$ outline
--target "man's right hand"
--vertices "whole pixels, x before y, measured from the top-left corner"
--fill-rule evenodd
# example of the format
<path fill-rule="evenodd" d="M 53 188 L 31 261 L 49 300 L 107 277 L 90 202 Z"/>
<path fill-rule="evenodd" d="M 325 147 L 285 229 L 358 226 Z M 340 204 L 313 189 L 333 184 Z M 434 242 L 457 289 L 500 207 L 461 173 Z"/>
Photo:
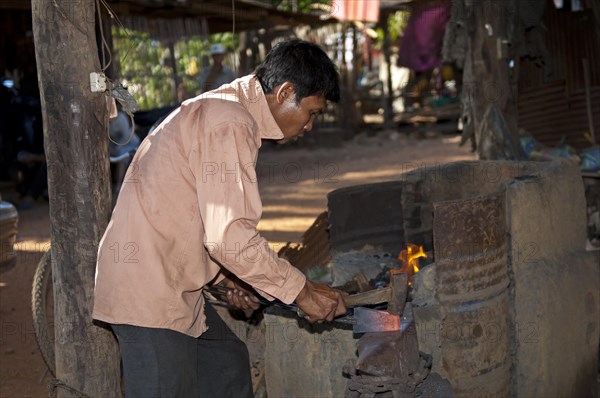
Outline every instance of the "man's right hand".
<path fill-rule="evenodd" d="M 306 284 L 298 295 L 295 301 L 298 307 L 302 312 L 307 320 L 312 323 L 321 323 L 325 321 L 331 322 L 335 317 L 346 314 L 347 310 L 344 304 L 343 297 L 343 293 L 324 284 L 316 283 L 306 279 Z"/>

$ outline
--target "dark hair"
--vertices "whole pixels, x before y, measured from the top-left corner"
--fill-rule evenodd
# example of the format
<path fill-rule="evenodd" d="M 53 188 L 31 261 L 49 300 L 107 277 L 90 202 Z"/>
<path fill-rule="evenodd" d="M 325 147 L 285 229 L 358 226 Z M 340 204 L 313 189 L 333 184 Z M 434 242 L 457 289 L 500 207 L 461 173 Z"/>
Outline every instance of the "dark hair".
<path fill-rule="evenodd" d="M 294 39 L 277 44 L 267 55 L 265 59 L 256 69 L 255 73 L 265 93 L 271 93 L 275 87 L 287 81 L 293 83 L 296 88 L 296 99 L 298 103 L 304 98 L 310 96 L 320 96 L 329 101 L 338 102 L 340 98 L 339 77 L 335 66 L 324 51 L 318 45 L 302 40 Z"/>

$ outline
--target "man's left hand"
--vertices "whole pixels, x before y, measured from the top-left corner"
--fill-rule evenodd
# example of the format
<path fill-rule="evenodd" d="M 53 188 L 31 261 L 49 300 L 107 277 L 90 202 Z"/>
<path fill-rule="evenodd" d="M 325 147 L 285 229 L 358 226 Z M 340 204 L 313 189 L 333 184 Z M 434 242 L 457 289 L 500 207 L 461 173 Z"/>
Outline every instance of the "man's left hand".
<path fill-rule="evenodd" d="M 259 299 L 248 284 L 232 276 L 224 279 L 221 284 L 229 289 L 226 296 L 228 304 L 235 308 L 243 311 L 247 317 L 251 316 L 254 311 L 260 307 Z"/>

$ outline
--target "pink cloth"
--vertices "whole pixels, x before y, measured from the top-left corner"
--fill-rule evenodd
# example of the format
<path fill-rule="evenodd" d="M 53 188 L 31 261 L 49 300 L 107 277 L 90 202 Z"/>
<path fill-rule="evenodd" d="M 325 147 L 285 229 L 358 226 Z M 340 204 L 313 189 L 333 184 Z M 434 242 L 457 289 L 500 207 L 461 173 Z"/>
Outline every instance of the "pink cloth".
<path fill-rule="evenodd" d="M 451 14 L 451 4 L 450 0 L 444 0 L 442 1 L 417 2 L 412 11 L 406 26 L 398 59 L 398 65 L 403 66 L 418 72 L 428 71 L 441 66 L 441 52 L 446 26 Z"/>
<path fill-rule="evenodd" d="M 371 22 L 378 22 L 379 16 L 379 10 L 380 0 L 332 0 L 331 15 L 335 18 L 341 21 L 345 20 Z"/>

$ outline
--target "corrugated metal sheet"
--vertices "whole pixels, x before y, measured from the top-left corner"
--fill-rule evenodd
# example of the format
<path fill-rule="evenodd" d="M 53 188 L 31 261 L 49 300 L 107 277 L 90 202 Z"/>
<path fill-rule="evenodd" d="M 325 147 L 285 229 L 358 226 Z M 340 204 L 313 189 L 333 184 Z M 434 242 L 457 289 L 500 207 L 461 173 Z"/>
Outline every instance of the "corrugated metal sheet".
<path fill-rule="evenodd" d="M 548 0 L 544 17 L 544 24 L 547 29 L 545 33 L 545 42 L 549 56 L 547 69 L 552 73 L 545 77 L 544 68 L 537 67 L 532 61 L 522 60 L 519 66 L 519 91 L 532 87 L 538 87 L 549 83 L 565 81 L 568 92 L 572 93 L 584 88 L 584 80 L 582 59 L 588 59 L 590 70 L 590 80 L 592 86 L 600 86 L 600 46 L 594 34 L 595 25 L 595 17 L 591 9 L 579 12 L 575 12 L 556 10 L 551 0 Z"/>
<path fill-rule="evenodd" d="M 289 242 L 282 248 L 278 251 L 278 255 L 286 259 L 306 274 L 310 269 L 326 265 L 330 260 L 330 253 L 328 212 L 322 212 L 316 219 L 303 235 L 301 244 L 296 244 Z"/>
<path fill-rule="evenodd" d="M 579 149 L 590 146 L 584 138 L 584 133 L 589 130 L 585 95 L 584 90 L 580 90 L 568 96 L 565 82 L 559 82 L 528 89 L 524 92 L 519 94 L 518 104 L 519 126 L 532 133 L 537 140 L 548 146 L 556 146 L 564 136 L 567 144 Z M 593 121 L 596 134 L 600 131 L 600 87 L 592 87 L 591 95 L 593 110 Z"/>
<path fill-rule="evenodd" d="M 600 45 L 594 33 L 595 25 L 595 17 L 591 9 L 580 12 L 574 12 L 563 10 L 556 10 L 551 0 L 548 0 L 543 23 L 547 27 L 545 41 L 549 56 L 548 64 L 551 74 L 547 76 L 544 69 L 527 60 L 522 60 L 519 65 L 518 102 L 519 126 L 530 132 L 542 143 L 549 146 L 556 146 L 564 136 L 566 143 L 578 149 L 590 146 L 584 137 L 584 133 L 589 130 L 585 93 L 585 82 L 583 70 L 583 59 L 587 59 L 589 66 L 589 73 L 594 129 L 598 137 L 600 129 Z"/>

